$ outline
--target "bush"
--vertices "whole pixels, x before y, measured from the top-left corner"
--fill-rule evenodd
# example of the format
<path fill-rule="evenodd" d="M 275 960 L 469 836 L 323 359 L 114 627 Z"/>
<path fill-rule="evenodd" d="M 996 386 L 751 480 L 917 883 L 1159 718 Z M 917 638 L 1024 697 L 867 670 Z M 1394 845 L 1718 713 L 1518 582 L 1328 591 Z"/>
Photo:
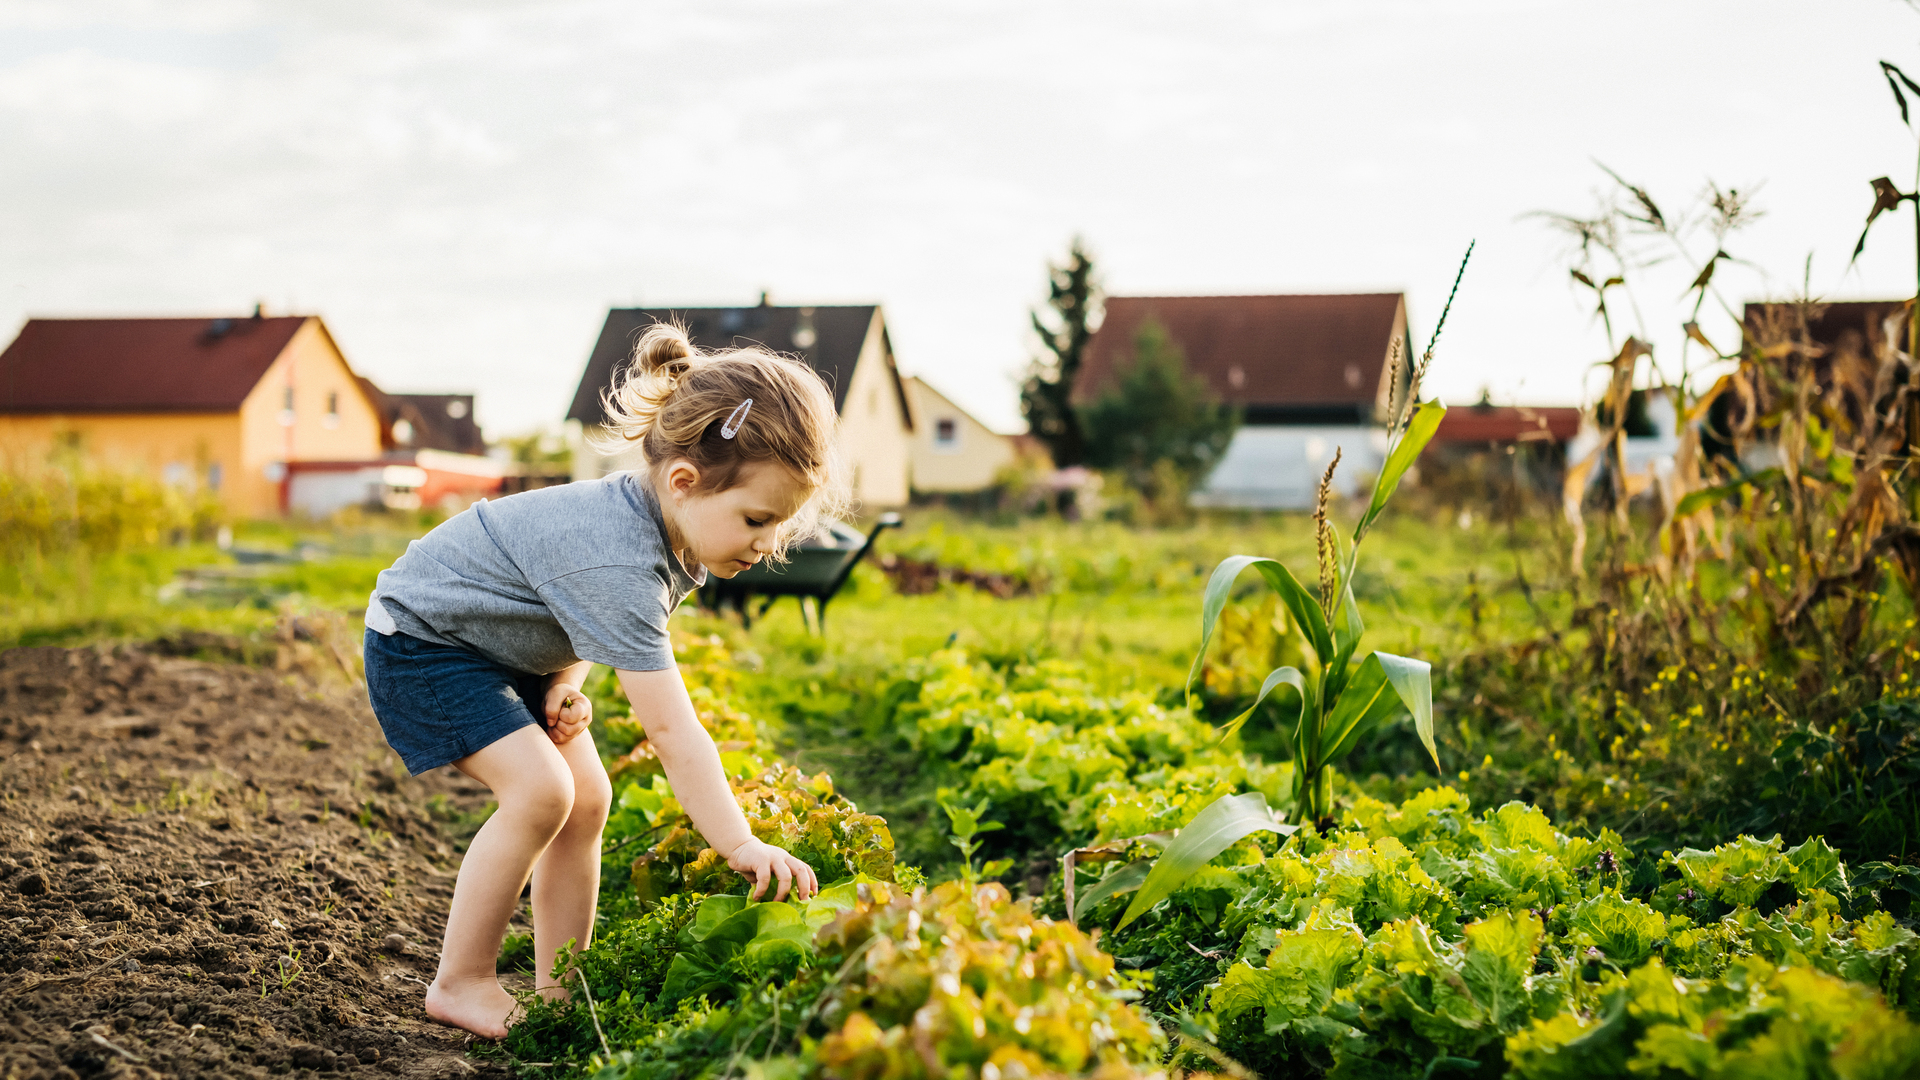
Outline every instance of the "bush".
<path fill-rule="evenodd" d="M 191 494 L 142 476 L 87 469 L 48 469 L 32 473 L 0 472 L 0 553 L 10 560 L 55 557 L 78 553 L 102 555 L 160 543 L 172 536 L 206 538 L 223 517 L 219 502 L 207 494 Z"/>

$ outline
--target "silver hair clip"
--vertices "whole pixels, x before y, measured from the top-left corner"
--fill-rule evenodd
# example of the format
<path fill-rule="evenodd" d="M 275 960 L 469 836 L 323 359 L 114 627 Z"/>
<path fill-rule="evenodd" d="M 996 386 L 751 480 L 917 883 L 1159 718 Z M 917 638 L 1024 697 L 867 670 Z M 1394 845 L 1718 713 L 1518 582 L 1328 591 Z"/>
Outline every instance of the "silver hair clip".
<path fill-rule="evenodd" d="M 747 398 L 742 401 L 722 423 L 720 433 L 724 439 L 733 440 L 740 430 L 753 404 L 753 399 Z"/>

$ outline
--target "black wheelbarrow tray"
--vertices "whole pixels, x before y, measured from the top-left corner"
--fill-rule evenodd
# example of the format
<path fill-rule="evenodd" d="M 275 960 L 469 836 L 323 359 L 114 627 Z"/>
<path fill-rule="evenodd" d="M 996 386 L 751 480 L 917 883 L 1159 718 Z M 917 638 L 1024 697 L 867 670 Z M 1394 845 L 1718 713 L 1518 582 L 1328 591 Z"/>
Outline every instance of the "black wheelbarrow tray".
<path fill-rule="evenodd" d="M 881 531 L 902 524 L 898 513 L 883 514 L 865 536 L 844 523 L 834 522 L 819 536 L 789 549 L 786 563 L 775 565 L 765 560 L 727 580 L 710 576 L 698 595 L 701 606 L 716 611 L 730 604 L 740 615 L 744 626 L 750 627 L 753 617 L 762 617 L 775 601 L 784 596 L 796 596 L 801 602 L 803 621 L 807 614 L 805 600 L 810 597 L 815 601 L 814 623 L 823 634 L 826 607 L 850 575 L 855 565 L 870 552 Z M 755 594 L 763 598 L 757 613 L 749 613 L 749 602 Z"/>

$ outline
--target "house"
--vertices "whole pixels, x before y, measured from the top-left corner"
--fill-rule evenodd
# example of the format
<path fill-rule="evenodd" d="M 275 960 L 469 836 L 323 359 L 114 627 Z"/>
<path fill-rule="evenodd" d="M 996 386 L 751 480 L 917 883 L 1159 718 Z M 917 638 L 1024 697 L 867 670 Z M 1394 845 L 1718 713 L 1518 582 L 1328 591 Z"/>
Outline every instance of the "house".
<path fill-rule="evenodd" d="M 1426 455 L 1439 460 L 1458 459 L 1491 451 L 1504 453 L 1510 449 L 1526 450 L 1530 456 L 1564 461 L 1568 447 L 1583 430 L 1583 411 L 1576 407 L 1496 406 L 1484 397 L 1478 404 L 1450 408 L 1437 429 Z"/>
<path fill-rule="evenodd" d="M 775 306 L 763 296 L 758 306 L 723 308 L 610 309 L 567 416 L 579 425 L 574 458 L 576 479 L 593 479 L 613 471 L 644 466 L 637 446 L 609 447 L 602 397 L 626 366 L 640 334 L 656 322 L 680 322 L 694 343 L 705 350 L 757 345 L 799 358 L 818 371 L 832 391 L 839 416 L 839 447 L 851 466 L 854 495 L 868 509 L 900 506 L 908 502 L 911 447 L 915 427 L 907 390 L 898 371 L 880 306 Z"/>
<path fill-rule="evenodd" d="M 1404 295 L 1381 294 L 1152 297 L 1108 297 L 1104 320 L 1089 345 L 1075 389 L 1076 401 L 1090 403 L 1115 384 L 1131 360 L 1136 336 L 1150 321 L 1158 323 L 1183 352 L 1188 370 L 1206 381 L 1217 398 L 1240 409 L 1244 424 L 1194 499 L 1194 505 L 1258 509 L 1311 508 L 1317 483 L 1337 448 L 1343 454 L 1335 485 L 1344 494 L 1355 494 L 1361 480 L 1377 471 L 1384 459 L 1386 421 L 1409 366 Z M 1400 371 L 1389 370 L 1396 340 L 1400 343 Z"/>
<path fill-rule="evenodd" d="M 1421 469 L 1469 483 L 1508 482 L 1517 478 L 1539 491 L 1557 490 L 1568 461 L 1568 449 L 1586 430 L 1582 409 L 1569 407 L 1496 406 L 1484 396 L 1478 404 L 1450 408 L 1421 459 Z M 1498 471 L 1489 476 L 1489 465 Z"/>
<path fill-rule="evenodd" d="M 488 456 L 486 441 L 475 416 L 475 399 L 473 394 L 396 394 L 383 391 L 363 377 L 360 384 L 379 410 L 383 421 L 383 461 L 420 468 L 419 485 L 404 499 L 391 501 L 458 511 L 477 500 L 501 493 L 508 469 L 505 463 Z"/>
<path fill-rule="evenodd" d="M 1746 415 L 1765 416 L 1783 405 L 1778 396 L 1804 376 L 1810 376 L 1817 392 L 1845 417 L 1846 427 L 1860 427 L 1887 389 L 1879 382 L 1884 361 L 1895 361 L 1892 384 L 1897 387 L 1907 375 L 1913 350 L 1908 340 L 1913 301 L 1857 301 L 1816 303 L 1766 302 L 1745 304 L 1742 326 L 1749 345 L 1780 359 L 1775 378 L 1755 378 L 1744 368 L 1734 392 L 1715 399 L 1707 418 L 1705 444 L 1716 453 L 1732 453 L 1731 435 L 1735 429 L 1749 427 Z M 1772 429 L 1754 429 L 1755 443 L 1747 449 L 1758 456 L 1748 463 L 1751 469 L 1777 464 Z M 1908 435 L 1909 440 L 1920 440 L 1920 429 Z"/>
<path fill-rule="evenodd" d="M 992 486 L 1005 469 L 1016 464 L 1022 455 L 1018 437 L 995 433 L 918 376 L 905 379 L 911 411 L 915 420 L 911 448 L 911 487 L 915 493 L 948 495 L 980 492 Z"/>
<path fill-rule="evenodd" d="M 35 467 L 66 453 L 107 468 L 144 472 L 184 489 L 214 493 L 234 515 L 260 517 L 294 506 L 296 471 L 314 462 L 375 462 L 382 456 L 382 416 L 318 316 L 264 316 L 257 307 L 251 318 L 30 319 L 0 357 L 0 462 L 11 468 Z"/>

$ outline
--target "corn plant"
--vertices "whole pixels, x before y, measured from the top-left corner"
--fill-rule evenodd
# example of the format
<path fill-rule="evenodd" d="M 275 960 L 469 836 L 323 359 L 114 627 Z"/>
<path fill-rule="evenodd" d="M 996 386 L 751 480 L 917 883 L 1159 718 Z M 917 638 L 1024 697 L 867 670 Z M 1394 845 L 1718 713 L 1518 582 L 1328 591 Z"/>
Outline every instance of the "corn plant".
<path fill-rule="evenodd" d="M 1279 560 L 1256 556 L 1233 556 L 1221 562 L 1208 583 L 1203 604 L 1203 640 L 1187 684 L 1189 693 L 1202 665 L 1214 626 L 1240 573 L 1254 567 L 1302 629 L 1316 665 L 1305 672 L 1287 665 L 1268 674 L 1253 704 L 1228 724 L 1228 732 L 1237 731 L 1268 696 L 1284 684 L 1292 688 L 1300 702 L 1292 739 L 1295 810 L 1300 820 L 1319 821 L 1331 812 L 1331 765 L 1345 756 L 1360 739 L 1397 714 L 1402 704 L 1413 713 L 1418 735 L 1438 763 L 1432 735 L 1430 664 L 1375 650 L 1356 664 L 1354 659 L 1365 628 L 1350 586 L 1360 542 L 1397 484 L 1436 429 L 1446 409 L 1436 401 L 1418 405 L 1377 480 L 1374 496 L 1343 555 L 1323 513 L 1318 514 L 1321 566 L 1320 596 L 1310 593 Z M 1332 475 L 1332 467 L 1321 484 L 1323 506 Z"/>
<path fill-rule="evenodd" d="M 1914 206 L 1916 239 L 1920 239 L 1920 161 L 1916 162 L 1916 191 L 1901 193 L 1891 179 L 1885 176 L 1870 181 L 1874 194 L 1874 201 L 1849 263 L 1850 267 L 1864 251 L 1868 235 L 1875 221 L 1882 213 L 1897 210 L 1902 202 L 1912 202 Z M 1901 86 L 1920 97 L 1920 86 L 1895 64 L 1882 60 L 1879 65 L 1898 106 L 1902 121 L 1911 131 L 1912 121 L 1907 98 Z M 1920 301 L 1908 312 L 1910 352 L 1912 342 L 1920 341 Z M 1920 274 L 1920 249 L 1916 249 L 1916 269 Z"/>
<path fill-rule="evenodd" d="M 1439 767 L 1434 739 L 1430 663 L 1375 650 L 1356 661 L 1365 627 L 1351 587 L 1360 547 L 1397 487 L 1436 432 L 1447 410 L 1438 400 L 1418 401 L 1420 387 L 1472 249 L 1470 244 L 1432 338 L 1396 400 L 1388 451 L 1366 509 L 1344 546 L 1326 514 L 1338 452 L 1320 483 L 1314 518 L 1318 559 L 1318 592 L 1310 591 L 1277 559 L 1237 554 L 1222 561 L 1213 573 L 1203 594 L 1201 643 L 1185 686 L 1190 704 L 1217 622 L 1242 571 L 1254 568 L 1302 630 L 1312 659 L 1305 671 L 1286 665 L 1269 673 L 1252 704 L 1227 724 L 1225 734 L 1234 734 L 1281 685 L 1292 688 L 1299 704 L 1291 734 L 1294 812 L 1298 821 L 1319 823 L 1331 816 L 1333 768 L 1359 741 L 1404 710 L 1412 714 L 1417 735 Z M 1227 847 L 1255 831 L 1291 831 L 1278 826 L 1259 793 L 1217 799 L 1183 830 L 1144 878 L 1119 925 L 1131 923 Z M 1397 382 L 1402 364 L 1397 340 L 1388 364 Z"/>

